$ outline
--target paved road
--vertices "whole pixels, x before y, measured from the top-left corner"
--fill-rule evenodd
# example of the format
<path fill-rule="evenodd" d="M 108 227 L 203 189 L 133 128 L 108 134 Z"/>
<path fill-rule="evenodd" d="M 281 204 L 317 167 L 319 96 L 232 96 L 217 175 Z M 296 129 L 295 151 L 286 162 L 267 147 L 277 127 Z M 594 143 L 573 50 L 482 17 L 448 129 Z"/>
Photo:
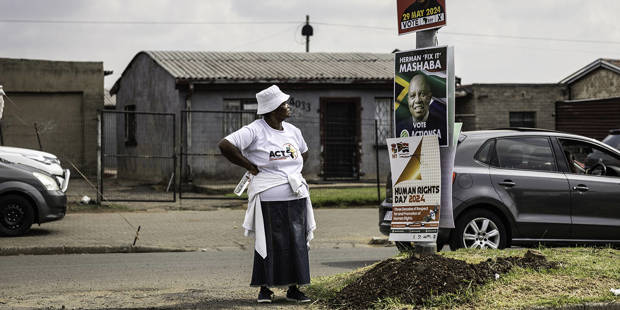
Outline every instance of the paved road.
<path fill-rule="evenodd" d="M 108 213 L 82 213 L 68 214 L 63 220 L 44 224 L 39 227 L 35 225 L 30 233 L 24 236 L 13 238 L 0 238 L 0 249 L 39 247 L 82 247 L 126 246 L 131 245 L 135 237 L 136 227 L 141 226 L 138 246 L 216 250 L 233 249 L 244 249 L 253 247 L 253 238 L 244 237 L 242 226 L 245 210 L 237 209 L 218 209 L 211 211 L 165 211 L 161 210 L 140 212 Z M 382 236 L 378 230 L 378 213 L 376 208 L 361 208 L 357 209 L 315 209 L 317 228 L 315 239 L 311 244 L 312 248 L 366 246 L 373 236 Z"/>
<path fill-rule="evenodd" d="M 125 254 L 19 256 L 0 257 L 0 308 L 42 307 L 101 308 L 185 307 L 203 309 L 223 308 L 250 309 L 255 307 L 256 289 L 248 287 L 251 272 L 252 250 L 227 249 L 202 252 Z M 397 250 L 393 247 L 359 248 L 322 248 L 310 250 L 310 259 L 312 278 L 347 271 L 396 255 Z M 274 307 L 299 308 L 281 299 L 285 291 L 275 290 L 279 299 Z"/>

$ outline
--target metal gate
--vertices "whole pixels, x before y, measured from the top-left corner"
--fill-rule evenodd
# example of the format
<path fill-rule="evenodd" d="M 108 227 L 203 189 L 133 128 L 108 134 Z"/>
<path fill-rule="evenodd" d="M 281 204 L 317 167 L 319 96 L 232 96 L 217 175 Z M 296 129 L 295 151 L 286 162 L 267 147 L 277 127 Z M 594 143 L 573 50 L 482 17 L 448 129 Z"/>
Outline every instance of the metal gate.
<path fill-rule="evenodd" d="M 176 133 L 175 114 L 170 113 L 139 112 L 134 110 L 136 106 L 126 106 L 124 111 L 104 110 L 99 112 L 100 130 L 100 152 L 98 177 L 99 201 L 176 202 L 176 157 L 175 153 Z"/>
<path fill-rule="evenodd" d="M 358 98 L 321 98 L 321 135 L 323 150 L 323 176 L 325 180 L 359 180 L 359 161 L 360 155 L 359 151 L 360 143 L 360 104 Z"/>
<path fill-rule="evenodd" d="M 242 168 L 232 164 L 222 156 L 217 145 L 222 138 L 258 118 L 255 111 L 222 111 L 200 110 L 182 110 L 181 115 L 180 180 L 179 199 L 241 199 L 231 194 L 236 184 L 228 180 L 239 180 L 246 171 Z"/>
<path fill-rule="evenodd" d="M 567 101 L 556 102 L 556 130 L 577 134 L 600 140 L 606 137 L 610 129 L 615 129 L 620 127 L 620 98 L 607 98 L 603 99 L 599 99 Z"/>

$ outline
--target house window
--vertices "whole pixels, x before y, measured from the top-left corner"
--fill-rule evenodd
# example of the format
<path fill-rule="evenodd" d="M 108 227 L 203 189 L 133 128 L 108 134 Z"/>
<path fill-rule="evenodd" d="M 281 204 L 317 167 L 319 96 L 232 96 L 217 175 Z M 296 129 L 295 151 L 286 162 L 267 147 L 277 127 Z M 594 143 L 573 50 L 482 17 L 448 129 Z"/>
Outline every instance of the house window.
<path fill-rule="evenodd" d="M 386 144 L 386 138 L 392 137 L 393 117 L 392 109 L 393 105 L 392 97 L 376 97 L 375 100 L 375 118 L 377 121 L 378 126 L 377 131 L 378 141 L 378 145 L 385 146 Z"/>
<path fill-rule="evenodd" d="M 233 132 L 257 119 L 256 110 L 257 112 L 257 105 L 256 99 L 224 99 L 224 111 L 244 112 L 242 113 L 225 113 L 223 119 L 223 125 L 224 135 L 227 135 Z"/>
<path fill-rule="evenodd" d="M 136 120 L 136 113 L 132 113 L 136 111 L 136 105 L 128 105 L 124 107 L 124 111 L 131 113 L 124 113 L 124 125 L 125 130 L 124 134 L 125 146 L 133 146 L 137 145 L 136 134 L 136 127 L 137 129 Z"/>
<path fill-rule="evenodd" d="M 536 112 L 509 112 L 509 117 L 510 127 L 519 127 L 536 128 Z"/>

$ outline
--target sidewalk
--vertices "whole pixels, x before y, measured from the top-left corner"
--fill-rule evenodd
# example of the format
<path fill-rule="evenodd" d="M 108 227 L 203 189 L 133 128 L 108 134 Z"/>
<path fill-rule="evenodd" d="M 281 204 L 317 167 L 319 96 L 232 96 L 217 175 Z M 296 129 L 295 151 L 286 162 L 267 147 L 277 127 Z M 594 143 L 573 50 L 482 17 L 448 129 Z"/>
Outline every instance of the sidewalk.
<path fill-rule="evenodd" d="M 244 237 L 242 226 L 245 210 L 224 208 L 211 211 L 165 211 L 161 209 L 150 209 L 146 211 L 114 213 L 69 213 L 64 219 L 39 226 L 35 224 L 27 235 L 10 238 L 4 237 L 0 238 L 0 255 L 36 254 L 91 253 L 173 251 L 220 251 L 229 248 L 245 249 L 253 247 L 253 238 Z M 376 209 L 363 208 L 359 209 L 315 209 L 315 215 L 318 227 L 315 233 L 315 238 L 311 243 L 311 248 L 338 247 L 352 247 L 367 246 L 373 236 L 381 236 L 378 230 L 378 213 Z M 139 237 L 136 243 L 136 247 L 132 247 L 138 226 L 140 228 Z"/>
<path fill-rule="evenodd" d="M 247 199 L 214 199 L 214 195 L 222 198 L 223 194 L 205 194 L 209 192 L 232 193 L 236 184 L 220 184 L 207 186 L 203 185 L 194 185 L 194 192 L 185 192 L 183 197 L 200 197 L 205 198 L 210 196 L 212 199 L 180 199 L 178 192 L 176 196 L 176 202 L 131 202 L 117 201 L 103 202 L 106 204 L 121 206 L 134 211 L 147 211 L 158 210 L 162 211 L 183 210 L 210 211 L 222 208 L 228 208 L 247 209 Z M 106 187 L 104 194 L 112 200 L 120 198 L 143 199 L 151 199 L 172 200 L 172 193 L 167 193 L 142 187 L 140 192 L 132 191 L 130 186 L 123 186 L 116 185 Z M 79 203 L 83 196 L 87 196 L 93 201 L 97 198 L 96 190 L 93 186 L 92 182 L 97 182 L 94 180 L 90 180 L 91 184 L 80 178 L 72 179 L 67 194 L 68 203 Z M 317 190 L 340 188 L 376 188 L 376 183 L 328 183 L 326 184 L 309 184 L 310 188 Z M 372 205 L 379 205 L 373 201 Z M 386 187 L 383 184 L 381 188 Z"/>

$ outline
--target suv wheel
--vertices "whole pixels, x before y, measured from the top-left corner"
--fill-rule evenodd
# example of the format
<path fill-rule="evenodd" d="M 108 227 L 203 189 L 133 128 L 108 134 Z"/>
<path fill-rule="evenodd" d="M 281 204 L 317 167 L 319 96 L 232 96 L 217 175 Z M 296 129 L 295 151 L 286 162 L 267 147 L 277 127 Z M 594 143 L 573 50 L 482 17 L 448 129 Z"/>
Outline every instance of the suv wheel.
<path fill-rule="evenodd" d="M 15 236 L 23 234 L 29 231 L 34 220 L 34 216 L 32 204 L 29 201 L 22 197 L 14 195 L 8 195 L 0 198 L 0 234 L 8 236 Z"/>
<path fill-rule="evenodd" d="M 457 220 L 455 231 L 453 235 L 452 242 L 456 248 L 502 249 L 507 246 L 507 230 L 504 224 L 497 215 L 487 210 L 477 209 L 469 212 Z"/>

